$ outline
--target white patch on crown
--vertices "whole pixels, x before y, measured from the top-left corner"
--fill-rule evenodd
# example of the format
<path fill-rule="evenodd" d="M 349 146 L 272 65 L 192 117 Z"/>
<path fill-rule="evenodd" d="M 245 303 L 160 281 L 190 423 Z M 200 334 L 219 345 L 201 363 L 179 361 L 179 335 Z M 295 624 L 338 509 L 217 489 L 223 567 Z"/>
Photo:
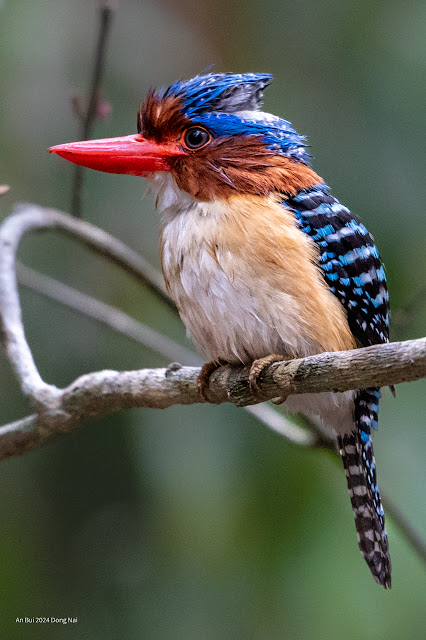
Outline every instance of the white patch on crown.
<path fill-rule="evenodd" d="M 237 111 L 234 115 L 240 118 L 245 121 L 252 122 L 264 125 L 271 125 L 276 126 L 279 122 L 282 125 L 283 120 L 277 116 L 267 112 L 259 111 L 253 111 L 246 110 L 242 111 Z"/>

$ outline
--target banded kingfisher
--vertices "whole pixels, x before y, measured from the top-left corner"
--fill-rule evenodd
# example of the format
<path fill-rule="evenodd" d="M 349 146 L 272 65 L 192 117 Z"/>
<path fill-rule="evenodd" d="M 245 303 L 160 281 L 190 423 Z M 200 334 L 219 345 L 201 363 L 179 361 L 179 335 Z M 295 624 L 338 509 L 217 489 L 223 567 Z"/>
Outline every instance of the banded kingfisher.
<path fill-rule="evenodd" d="M 268 362 L 389 342 L 389 300 L 384 269 L 373 238 L 361 221 L 331 195 L 329 187 L 311 168 L 304 137 L 296 132 L 287 120 L 262 111 L 263 93 L 273 76 L 263 73 L 209 74 L 178 82 L 159 92 L 151 90 L 138 111 L 136 135 L 58 145 L 49 150 L 77 164 L 105 172 L 141 176 L 149 179 L 163 218 L 160 236 L 161 263 L 166 285 L 194 342 L 211 363 L 204 365 L 199 381 L 201 391 L 206 398 L 209 375 L 214 367 L 223 362 L 251 364 L 250 379 L 253 392 L 260 393 L 260 374 Z M 376 582 L 386 588 L 391 586 L 391 565 L 372 443 L 372 430 L 377 428 L 380 390 L 374 387 L 341 393 L 312 393 L 291 396 L 284 402 L 288 409 L 320 421 L 337 439 L 349 489 L 360 550 Z"/>

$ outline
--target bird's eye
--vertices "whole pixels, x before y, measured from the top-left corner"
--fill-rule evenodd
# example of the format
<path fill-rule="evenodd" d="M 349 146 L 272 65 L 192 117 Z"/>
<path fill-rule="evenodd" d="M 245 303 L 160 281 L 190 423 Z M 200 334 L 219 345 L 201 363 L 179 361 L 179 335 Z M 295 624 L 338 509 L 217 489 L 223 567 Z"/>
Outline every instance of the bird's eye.
<path fill-rule="evenodd" d="M 189 149 L 193 150 L 200 149 L 209 143 L 211 139 L 210 133 L 206 130 L 200 127 L 191 127 L 186 130 L 183 137 L 183 141 L 185 146 Z"/>

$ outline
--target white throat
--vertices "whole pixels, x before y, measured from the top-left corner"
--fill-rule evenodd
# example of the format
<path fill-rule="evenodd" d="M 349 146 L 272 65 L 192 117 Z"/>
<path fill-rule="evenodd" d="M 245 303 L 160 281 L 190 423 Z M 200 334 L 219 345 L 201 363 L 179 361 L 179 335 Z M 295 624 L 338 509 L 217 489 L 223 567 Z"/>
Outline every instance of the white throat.
<path fill-rule="evenodd" d="M 162 213 L 171 214 L 177 214 L 203 204 L 178 187 L 175 180 L 172 175 L 167 171 L 151 173 L 147 177 L 150 183 L 150 188 L 156 199 L 156 204 L 158 208 Z"/>

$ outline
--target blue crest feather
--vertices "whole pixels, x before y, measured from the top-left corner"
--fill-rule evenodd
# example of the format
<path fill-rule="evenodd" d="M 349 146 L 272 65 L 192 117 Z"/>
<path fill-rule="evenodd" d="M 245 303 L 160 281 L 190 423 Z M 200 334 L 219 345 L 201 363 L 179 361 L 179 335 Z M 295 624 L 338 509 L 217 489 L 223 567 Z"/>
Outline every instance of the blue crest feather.
<path fill-rule="evenodd" d="M 209 111 L 216 111 L 230 113 L 243 110 L 256 110 L 261 107 L 263 99 L 263 91 L 273 78 L 270 74 L 258 73 L 231 74 L 222 73 L 220 74 L 210 74 L 203 76 L 198 76 L 188 81 L 179 81 L 170 86 L 165 93 L 165 97 L 172 96 L 181 97 L 184 102 L 184 110 L 187 116 L 192 118 Z"/>
<path fill-rule="evenodd" d="M 309 157 L 304 145 L 305 137 L 299 134 L 291 127 L 291 123 L 279 117 L 260 111 L 263 101 L 263 91 L 273 78 L 270 74 L 262 73 L 227 74 L 223 73 L 198 76 L 188 81 L 179 81 L 170 86 L 163 97 L 174 96 L 181 98 L 183 102 L 183 112 L 196 123 L 206 126 L 216 136 L 251 135 L 259 136 L 269 148 L 277 153 L 308 163 Z"/>

